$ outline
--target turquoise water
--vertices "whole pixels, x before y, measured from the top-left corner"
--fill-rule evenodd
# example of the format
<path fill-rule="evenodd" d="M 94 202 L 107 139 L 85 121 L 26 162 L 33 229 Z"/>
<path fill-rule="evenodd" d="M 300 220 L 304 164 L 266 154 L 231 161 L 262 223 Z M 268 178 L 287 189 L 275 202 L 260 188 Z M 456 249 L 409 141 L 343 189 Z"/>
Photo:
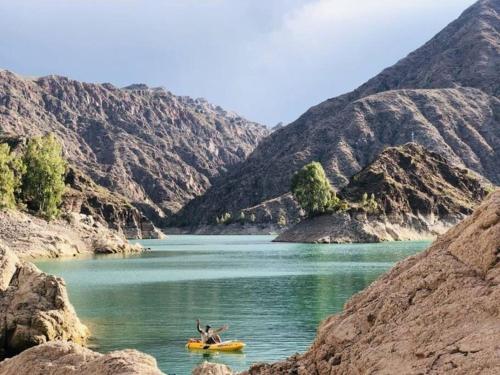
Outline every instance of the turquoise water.
<path fill-rule="evenodd" d="M 80 317 L 91 330 L 93 337 L 90 344 L 96 350 L 103 352 L 126 348 L 135 348 L 150 354 L 156 358 L 161 369 L 168 374 L 190 374 L 192 368 L 205 360 L 225 363 L 237 370 L 241 370 L 256 362 L 278 360 L 307 349 L 314 337 L 318 323 L 330 314 L 340 311 L 345 301 L 355 293 L 363 289 L 396 262 L 425 248 L 429 242 L 406 242 L 360 245 L 316 245 L 271 243 L 273 236 L 171 236 L 166 240 L 139 241 L 153 251 L 139 255 L 127 256 L 98 256 L 85 259 L 53 260 L 36 263 L 43 271 L 61 276 L 66 280 L 70 298 Z M 195 322 L 196 317 L 213 326 L 229 324 L 231 329 L 223 335 L 223 339 L 240 339 L 248 344 L 243 354 L 210 354 L 187 351 L 184 346 L 187 338 L 196 337 Z"/>

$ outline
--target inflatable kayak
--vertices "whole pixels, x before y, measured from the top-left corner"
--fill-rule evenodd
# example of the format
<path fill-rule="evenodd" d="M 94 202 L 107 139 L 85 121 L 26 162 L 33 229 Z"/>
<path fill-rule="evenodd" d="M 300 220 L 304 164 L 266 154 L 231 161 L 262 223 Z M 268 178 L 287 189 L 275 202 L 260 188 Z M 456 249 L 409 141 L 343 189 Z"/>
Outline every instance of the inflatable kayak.
<path fill-rule="evenodd" d="M 201 340 L 195 339 L 190 339 L 186 345 L 187 349 L 200 350 L 223 351 L 240 351 L 247 345 L 240 341 L 225 341 L 220 343 L 214 344 L 202 344 Z"/>

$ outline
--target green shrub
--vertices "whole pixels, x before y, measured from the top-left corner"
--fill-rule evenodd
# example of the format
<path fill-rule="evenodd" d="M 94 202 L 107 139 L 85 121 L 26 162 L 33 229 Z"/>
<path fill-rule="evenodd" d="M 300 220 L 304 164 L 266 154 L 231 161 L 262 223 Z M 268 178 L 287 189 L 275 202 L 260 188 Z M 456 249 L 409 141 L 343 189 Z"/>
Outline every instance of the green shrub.
<path fill-rule="evenodd" d="M 278 220 L 277 224 L 281 227 L 285 227 L 288 223 L 285 215 L 281 214 L 278 219 Z"/>
<path fill-rule="evenodd" d="M 321 164 L 316 161 L 306 165 L 293 175 L 291 188 L 292 193 L 299 204 L 308 216 L 312 216 L 325 213 L 332 209 L 338 204 L 339 200 L 333 190 Z"/>
<path fill-rule="evenodd" d="M 22 180 L 22 197 L 29 207 L 45 218 L 50 219 L 58 216 L 59 212 L 59 208 L 65 188 L 64 179 L 66 167 L 66 163 L 62 156 L 62 147 L 54 135 L 49 135 L 42 137 L 36 137 L 29 140 L 23 160 L 26 170 Z"/>
<path fill-rule="evenodd" d="M 230 213 L 226 212 L 219 218 L 218 216 L 216 219 L 217 224 L 226 224 L 226 225 L 231 223 L 232 221 L 232 217 Z"/>
<path fill-rule="evenodd" d="M 21 185 L 21 178 L 24 171 L 23 165 L 21 160 L 11 153 L 9 145 L 5 144 L 0 144 L 0 209 L 13 208 L 16 206 L 16 195 L 18 192 Z"/>

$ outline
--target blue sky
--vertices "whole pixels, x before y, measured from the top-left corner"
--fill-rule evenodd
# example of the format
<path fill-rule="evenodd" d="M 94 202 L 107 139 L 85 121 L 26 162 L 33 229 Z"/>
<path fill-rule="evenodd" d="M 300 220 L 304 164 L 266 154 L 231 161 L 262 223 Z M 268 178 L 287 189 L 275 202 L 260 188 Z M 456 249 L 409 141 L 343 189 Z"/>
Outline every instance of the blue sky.
<path fill-rule="evenodd" d="M 253 120 L 272 126 L 279 122 L 291 122 L 310 107 L 326 99 L 351 90 L 421 45 L 460 14 L 474 0 L 127 0 L 0 0 L 0 67 L 25 75 L 36 76 L 51 74 L 65 75 L 75 79 L 93 82 L 110 82 L 118 86 L 139 83 L 165 87 L 176 94 L 202 97 Z"/>

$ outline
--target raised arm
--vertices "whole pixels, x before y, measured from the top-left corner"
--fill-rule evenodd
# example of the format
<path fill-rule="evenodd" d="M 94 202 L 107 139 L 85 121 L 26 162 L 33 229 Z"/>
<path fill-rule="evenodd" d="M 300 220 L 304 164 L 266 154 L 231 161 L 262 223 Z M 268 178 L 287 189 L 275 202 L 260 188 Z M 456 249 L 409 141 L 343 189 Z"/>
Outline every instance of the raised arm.
<path fill-rule="evenodd" d="M 214 334 L 218 334 L 223 332 L 227 330 L 230 327 L 227 325 L 225 325 L 221 327 L 215 330 L 214 329 Z"/>
<path fill-rule="evenodd" d="M 201 333 L 203 332 L 200 327 L 200 320 L 198 319 L 196 320 L 197 326 L 197 330 L 200 334 Z"/>

